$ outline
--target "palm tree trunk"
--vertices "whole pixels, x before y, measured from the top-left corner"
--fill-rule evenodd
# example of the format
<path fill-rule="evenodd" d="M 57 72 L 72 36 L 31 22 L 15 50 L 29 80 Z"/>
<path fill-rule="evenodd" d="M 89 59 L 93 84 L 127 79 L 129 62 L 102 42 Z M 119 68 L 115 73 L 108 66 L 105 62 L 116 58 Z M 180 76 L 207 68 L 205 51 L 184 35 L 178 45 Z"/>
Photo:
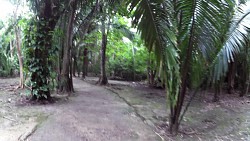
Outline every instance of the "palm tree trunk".
<path fill-rule="evenodd" d="M 184 100 L 186 94 L 186 90 L 188 82 L 188 73 L 191 67 L 192 55 L 193 48 L 194 44 L 193 38 L 194 36 L 195 24 L 196 23 L 192 22 L 190 33 L 189 41 L 188 44 L 185 56 L 181 59 L 183 61 L 181 65 L 180 72 L 181 70 L 180 76 L 181 74 L 181 79 L 180 92 L 178 96 L 177 101 L 175 105 L 171 104 L 170 111 L 170 133 L 173 134 L 177 134 L 177 133 L 179 129 L 180 122 L 179 119 L 181 112 Z M 193 12 L 192 21 L 195 21 L 194 17 L 194 13 Z M 194 2 L 193 4 L 193 8 L 195 8 L 196 4 Z"/>

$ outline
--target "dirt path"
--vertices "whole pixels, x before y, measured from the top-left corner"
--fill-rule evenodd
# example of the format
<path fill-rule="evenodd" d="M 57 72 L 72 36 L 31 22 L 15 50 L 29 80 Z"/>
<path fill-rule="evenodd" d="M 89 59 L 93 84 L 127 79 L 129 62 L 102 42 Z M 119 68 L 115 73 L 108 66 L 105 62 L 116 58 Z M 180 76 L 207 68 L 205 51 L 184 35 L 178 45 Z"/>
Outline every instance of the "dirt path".
<path fill-rule="evenodd" d="M 166 98 L 164 90 L 150 88 L 140 83 L 117 81 L 109 81 L 110 85 L 103 87 L 92 85 L 96 82 L 97 78 L 89 78 L 83 81 L 75 77 L 74 84 L 76 93 L 69 97 L 62 96 L 56 103 L 47 105 L 20 105 L 20 95 L 25 95 L 26 91 L 13 91 L 18 83 L 18 79 L 0 79 L 0 141 L 99 141 L 148 141 L 169 140 L 184 140 L 188 141 L 199 140 L 250 140 L 250 97 L 238 97 L 238 94 L 231 95 L 224 93 L 220 98 L 220 102 L 216 103 L 212 102 L 213 93 L 208 91 L 199 93 L 192 103 L 188 111 L 185 116 L 180 129 L 181 133 L 174 137 L 168 135 L 168 109 L 166 105 Z M 187 100 L 191 96 L 187 96 Z"/>
<path fill-rule="evenodd" d="M 145 124 L 140 118 L 136 116 L 133 109 L 122 100 L 111 92 L 104 88 L 97 86 L 92 85 L 77 79 L 75 79 L 74 82 L 76 91 L 75 96 L 69 98 L 67 104 L 55 105 L 56 110 L 49 116 L 47 120 L 40 125 L 36 130 L 27 140 L 34 141 L 135 141 L 153 141 L 162 140 L 159 136 L 155 134 L 151 127 Z"/>

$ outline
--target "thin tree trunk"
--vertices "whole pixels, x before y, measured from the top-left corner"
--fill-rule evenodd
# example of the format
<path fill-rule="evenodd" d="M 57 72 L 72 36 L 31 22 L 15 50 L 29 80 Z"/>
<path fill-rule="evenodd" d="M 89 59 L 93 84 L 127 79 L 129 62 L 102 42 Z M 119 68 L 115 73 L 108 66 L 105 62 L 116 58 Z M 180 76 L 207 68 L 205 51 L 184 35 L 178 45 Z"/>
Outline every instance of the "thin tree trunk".
<path fill-rule="evenodd" d="M 17 53 L 19 62 L 20 76 L 20 78 L 19 87 L 23 89 L 24 87 L 24 82 L 23 67 L 23 62 L 22 57 L 21 46 L 20 33 L 20 29 L 16 26 L 15 28 L 16 42 Z"/>
<path fill-rule="evenodd" d="M 82 77 L 84 80 L 87 75 L 87 72 L 88 68 L 87 70 L 88 66 L 88 49 L 86 48 L 84 48 L 84 53 L 83 51 L 84 56 L 83 61 L 82 73 Z"/>
<path fill-rule="evenodd" d="M 135 74 L 136 76 L 135 69 L 135 53 L 134 49 L 135 49 L 133 45 L 132 44 L 132 48 L 133 62 L 133 80 L 134 82 L 136 78 L 134 77 L 136 77 Z"/>
<path fill-rule="evenodd" d="M 74 54 L 73 59 L 73 63 L 72 74 L 75 78 L 76 77 L 77 63 L 77 58 Z"/>
<path fill-rule="evenodd" d="M 20 29 L 16 23 L 15 28 L 16 44 L 17 53 L 19 62 L 19 68 L 20 78 L 19 87 L 23 89 L 24 87 L 24 81 L 23 66 L 23 62 L 21 48 L 21 38 Z M 19 4 L 18 3 L 14 14 L 14 21 L 17 22 L 18 22 L 17 19 L 17 12 Z M 11 54 L 11 58 L 13 55 L 13 47 L 11 41 L 10 42 L 10 46 Z"/>
<path fill-rule="evenodd" d="M 13 55 L 13 50 L 14 52 L 13 48 L 14 49 L 12 44 L 12 40 L 10 40 L 10 55 L 12 59 Z"/>
<path fill-rule="evenodd" d="M 156 74 L 156 70 L 154 70 L 153 65 L 153 61 L 154 61 L 151 57 L 151 53 L 149 53 L 149 59 L 147 65 L 148 65 L 147 70 L 148 83 L 150 86 L 154 86 L 155 78 Z"/>
<path fill-rule="evenodd" d="M 106 30 L 105 21 L 106 17 L 105 14 L 107 13 L 104 13 L 102 21 L 101 32 L 102 30 L 102 41 L 100 53 L 101 57 L 100 66 L 101 70 L 101 74 L 99 80 L 99 84 L 102 85 L 106 85 L 108 82 L 108 78 L 107 80 L 105 65 L 106 67 L 106 55 L 107 41 L 107 37 L 109 29 L 110 20 L 110 18 L 108 23 L 107 34 L 105 30 Z M 104 12 L 106 12 L 105 10 Z"/>
<path fill-rule="evenodd" d="M 150 62 L 151 57 L 151 53 L 149 51 L 149 60 L 147 62 L 147 73 L 148 85 L 151 85 L 150 77 L 150 73 L 151 63 L 150 65 L 151 60 Z"/>
<path fill-rule="evenodd" d="M 80 69 L 81 70 L 80 66 L 80 62 L 81 58 L 80 60 L 81 52 L 80 50 L 82 49 L 79 47 L 76 49 L 78 50 L 77 55 L 77 59 L 78 57 L 76 64 L 78 66 L 76 66 L 78 77 L 80 77 L 80 71 L 81 73 Z"/>
<path fill-rule="evenodd" d="M 70 65 L 69 64 L 70 68 L 70 77 L 69 81 L 71 81 L 69 83 L 71 91 L 74 92 L 73 82 L 73 78 L 72 65 L 73 65 L 72 61 L 72 57 L 70 55 L 70 59 L 71 58 L 69 63 Z"/>
<path fill-rule="evenodd" d="M 100 65 L 101 69 L 101 73 L 99 83 L 101 85 L 106 85 L 108 82 L 106 74 L 105 63 L 106 65 L 106 51 L 107 39 L 107 35 L 104 33 L 102 36 L 102 42 L 100 54 L 101 54 L 101 61 Z"/>

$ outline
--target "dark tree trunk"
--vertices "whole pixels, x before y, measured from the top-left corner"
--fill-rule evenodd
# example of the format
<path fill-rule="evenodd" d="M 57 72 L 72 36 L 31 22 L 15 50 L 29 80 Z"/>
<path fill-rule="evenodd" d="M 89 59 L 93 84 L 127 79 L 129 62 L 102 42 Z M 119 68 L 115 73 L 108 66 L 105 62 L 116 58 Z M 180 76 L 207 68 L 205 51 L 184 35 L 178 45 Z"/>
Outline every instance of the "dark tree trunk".
<path fill-rule="evenodd" d="M 73 81 L 73 74 L 72 67 L 73 69 L 72 65 L 73 66 L 72 62 L 72 58 L 71 58 L 69 63 L 70 69 L 70 74 L 69 72 L 70 77 L 69 80 L 70 80 L 69 84 L 71 89 L 71 92 L 74 92 Z"/>
<path fill-rule="evenodd" d="M 80 76 L 81 70 L 80 65 L 81 67 L 80 63 L 81 65 L 80 61 L 81 61 L 80 57 L 81 55 L 81 51 L 79 50 L 81 50 L 78 46 L 78 51 L 77 55 L 78 53 L 77 58 L 78 58 L 76 64 L 77 74 L 79 78 Z"/>
<path fill-rule="evenodd" d="M 48 82 L 50 78 L 50 74 L 49 70 L 48 59 L 49 56 L 48 51 L 51 47 L 52 43 L 52 36 L 51 31 L 52 33 L 58 20 L 60 15 L 59 14 L 59 7 L 53 7 L 53 5 L 58 5 L 58 0 L 56 4 L 55 1 L 50 0 L 45 0 L 40 2 L 37 6 L 38 8 L 39 6 L 38 14 L 39 20 L 36 24 L 37 32 L 35 41 L 36 45 L 36 47 L 34 51 L 34 62 L 32 62 L 30 67 L 33 68 L 40 68 L 33 71 L 31 73 L 31 82 L 35 85 L 32 85 L 32 99 L 35 100 L 51 100 L 50 91 L 48 86 Z"/>
<path fill-rule="evenodd" d="M 84 80 L 87 75 L 88 67 L 88 50 L 89 49 L 85 48 L 83 54 L 84 54 L 83 63 L 82 74 L 82 78 L 84 78 Z"/>
<path fill-rule="evenodd" d="M 250 76 L 249 71 L 250 70 L 249 67 L 248 59 L 249 61 L 248 54 L 248 50 L 250 46 L 250 44 L 249 40 L 245 48 L 245 52 L 241 55 L 244 56 L 243 59 L 242 63 L 240 68 L 242 68 L 239 73 L 240 77 L 239 75 L 241 82 L 242 88 L 241 92 L 239 96 L 242 97 L 247 94 L 249 90 L 249 86 Z"/>
<path fill-rule="evenodd" d="M 189 41 L 186 51 L 186 52 L 181 59 L 181 61 L 182 61 L 180 70 L 181 80 L 180 91 L 177 99 L 176 104 L 170 104 L 170 123 L 169 130 L 171 134 L 177 134 L 179 129 L 179 126 L 181 121 L 179 120 L 183 104 L 186 93 L 186 89 L 188 84 L 188 75 L 190 68 L 191 70 L 192 54 L 194 44 L 193 37 L 195 25 L 195 23 L 192 23 L 191 28 L 190 34 Z M 194 18 L 194 14 L 193 17 L 193 21 L 195 21 Z M 195 4 L 193 4 L 193 7 L 195 7 Z"/>
<path fill-rule="evenodd" d="M 103 34 L 102 37 L 102 42 L 100 54 L 101 54 L 101 61 L 100 65 L 101 69 L 101 73 L 99 81 L 100 86 L 101 85 L 106 85 L 108 82 L 106 74 L 105 63 L 106 65 L 106 50 L 107 38 L 106 34 Z"/>
<path fill-rule="evenodd" d="M 218 102 L 219 100 L 219 96 L 221 93 L 221 89 L 222 81 L 220 80 L 216 82 L 215 85 L 215 91 L 213 99 L 213 102 Z"/>
<path fill-rule="evenodd" d="M 102 30 L 102 41 L 100 53 L 101 57 L 100 66 L 101 70 L 101 74 L 99 80 L 99 84 L 101 85 L 105 85 L 109 82 L 108 81 L 106 74 L 106 68 L 105 70 L 106 64 L 106 56 L 107 40 L 107 36 L 109 28 L 108 30 L 107 28 L 107 34 L 105 30 L 106 30 L 105 21 L 106 17 L 105 14 L 107 13 L 104 13 L 102 21 L 101 32 Z M 110 23 L 110 19 L 109 21 L 108 25 Z"/>
<path fill-rule="evenodd" d="M 72 31 L 73 33 L 73 25 L 75 17 L 76 6 L 76 2 L 77 1 L 73 0 L 70 2 L 71 8 L 70 6 L 70 11 L 69 13 L 67 26 L 64 45 L 63 61 L 61 75 L 60 81 L 61 79 L 61 84 L 60 91 L 63 92 L 69 92 L 69 93 L 73 92 L 72 73 L 71 53 L 73 38 Z"/>
<path fill-rule="evenodd" d="M 151 86 L 153 86 L 155 83 L 156 70 L 154 70 L 152 66 L 153 66 L 153 59 L 151 58 L 151 54 L 149 51 L 149 59 L 147 65 L 148 65 L 147 68 L 147 72 L 148 84 Z"/>
<path fill-rule="evenodd" d="M 228 93 L 231 94 L 233 93 L 234 89 L 234 84 L 236 72 L 236 63 L 235 62 L 231 62 L 229 65 L 228 80 Z"/>
<path fill-rule="evenodd" d="M 241 91 L 239 95 L 241 97 L 242 97 L 248 93 L 249 87 L 249 72 L 248 72 L 249 70 L 248 65 L 246 60 L 245 59 L 243 63 L 240 67 L 240 68 L 238 66 L 238 69 L 240 69 L 239 76 L 240 78 L 239 77 L 240 81 L 240 85 Z"/>

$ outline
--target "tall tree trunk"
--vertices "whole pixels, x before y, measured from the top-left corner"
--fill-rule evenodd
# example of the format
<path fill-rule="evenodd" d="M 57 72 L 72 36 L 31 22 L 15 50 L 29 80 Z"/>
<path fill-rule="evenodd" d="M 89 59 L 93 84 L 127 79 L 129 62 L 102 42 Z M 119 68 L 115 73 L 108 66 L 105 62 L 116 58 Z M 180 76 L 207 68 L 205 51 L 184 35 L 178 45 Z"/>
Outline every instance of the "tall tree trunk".
<path fill-rule="evenodd" d="M 73 26 L 75 17 L 76 7 L 76 2 L 77 1 L 73 0 L 71 1 L 70 2 L 70 11 L 69 13 L 67 26 L 64 45 L 63 52 L 63 61 L 61 75 L 61 84 L 62 82 L 60 89 L 61 92 L 73 92 L 72 75 L 71 77 L 72 70 L 71 72 L 72 67 L 71 58 L 71 53 L 73 38 L 72 31 L 73 33 Z"/>
<path fill-rule="evenodd" d="M 62 90 L 62 86 L 63 87 L 61 79 L 62 79 L 62 69 L 63 63 L 62 65 L 63 61 L 64 49 L 65 42 L 64 44 L 65 40 L 65 36 L 61 36 L 63 37 L 59 38 L 59 42 L 58 43 L 60 47 L 59 49 L 58 62 L 57 81 L 58 82 L 57 89 L 57 93 Z M 67 16 L 65 16 L 65 13 L 61 18 L 59 24 L 60 22 L 59 28 L 63 31 L 65 31 L 66 27 L 66 22 L 65 22 L 67 18 Z"/>
<path fill-rule="evenodd" d="M 105 29 L 106 31 L 105 21 L 106 17 L 107 16 L 103 16 L 101 28 L 102 36 L 102 41 L 100 53 L 101 57 L 100 66 L 101 70 L 101 74 L 99 80 L 99 84 L 101 85 L 105 85 L 109 82 L 108 81 L 106 74 L 106 70 L 105 68 L 106 66 L 106 53 L 107 43 L 107 39 L 108 29 L 107 31 L 107 35 L 106 33 Z M 109 21 L 108 25 L 110 23 L 110 19 Z M 104 15 L 107 14 L 105 13 L 104 13 Z M 107 11 L 103 11 L 105 12 Z"/>
<path fill-rule="evenodd" d="M 79 78 L 80 76 L 81 69 L 80 66 L 80 62 L 81 58 L 80 60 L 81 52 L 80 50 L 82 49 L 79 47 L 77 49 L 77 58 L 76 56 L 77 60 L 76 64 L 77 74 Z"/>
<path fill-rule="evenodd" d="M 16 46 L 17 52 L 19 63 L 19 68 L 20 78 L 19 87 L 23 89 L 24 87 L 24 82 L 23 67 L 23 62 L 21 48 L 21 38 L 20 29 L 17 24 L 18 20 L 17 22 L 17 12 L 19 4 L 18 3 L 14 14 L 14 22 L 16 22 L 15 28 L 14 32 L 15 31 L 16 42 Z M 13 50 L 12 43 L 10 43 L 11 57 L 13 56 Z"/>
<path fill-rule="evenodd" d="M 71 57 L 69 64 L 70 68 L 69 77 L 70 75 L 69 80 L 70 81 L 69 84 L 72 92 L 74 92 L 73 81 L 73 72 L 72 67 L 73 69 L 72 65 L 73 67 L 72 59 Z"/>
<path fill-rule="evenodd" d="M 32 99 L 35 100 L 51 100 L 50 90 L 48 86 L 48 82 L 50 78 L 50 74 L 48 60 L 49 57 L 48 50 L 51 49 L 52 41 L 52 36 L 54 36 L 50 33 L 53 32 L 56 24 L 60 16 L 59 13 L 59 7 L 54 7 L 54 5 L 59 5 L 58 1 L 45 0 L 43 1 L 39 1 L 36 6 L 38 9 L 37 15 L 39 18 L 38 17 L 38 22 L 36 22 L 36 32 L 35 37 L 36 35 L 35 42 L 36 47 L 34 50 L 34 54 L 32 54 L 32 60 L 29 67 L 34 70 L 31 72 L 32 92 Z"/>
<path fill-rule="evenodd" d="M 20 79 L 19 86 L 20 88 L 24 88 L 24 82 L 23 67 L 23 62 L 21 48 L 20 32 L 20 30 L 17 25 L 15 28 L 16 44 L 17 52 L 19 63 Z"/>
<path fill-rule="evenodd" d="M 106 50 L 107 40 L 107 36 L 105 32 L 105 30 L 104 33 L 102 35 L 102 41 L 100 53 L 101 57 L 100 65 L 101 71 L 100 79 L 99 80 L 99 84 L 102 85 L 106 85 L 108 82 L 106 74 L 105 63 L 106 65 Z M 105 25 L 101 25 L 104 26 L 104 29 L 105 29 Z"/>

